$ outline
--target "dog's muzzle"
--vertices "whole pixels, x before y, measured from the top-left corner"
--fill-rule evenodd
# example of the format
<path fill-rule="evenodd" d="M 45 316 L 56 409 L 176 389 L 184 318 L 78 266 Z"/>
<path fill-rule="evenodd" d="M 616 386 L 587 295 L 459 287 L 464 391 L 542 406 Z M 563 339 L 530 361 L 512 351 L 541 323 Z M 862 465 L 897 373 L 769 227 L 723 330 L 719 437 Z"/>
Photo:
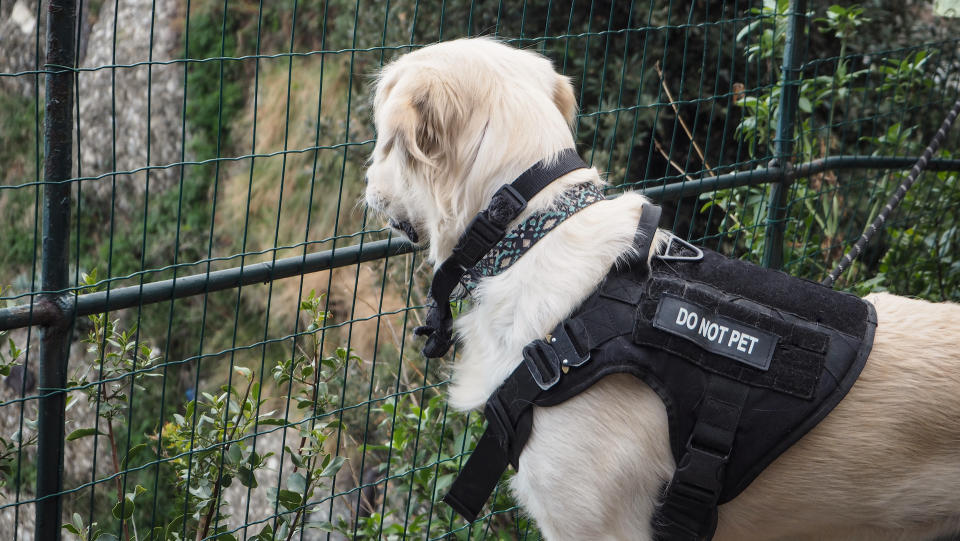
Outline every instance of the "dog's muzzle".
<path fill-rule="evenodd" d="M 388 223 L 392 227 L 404 233 L 412 243 L 417 243 L 419 240 L 419 235 L 417 231 L 409 221 L 405 220 L 400 220 L 390 219 Z"/>

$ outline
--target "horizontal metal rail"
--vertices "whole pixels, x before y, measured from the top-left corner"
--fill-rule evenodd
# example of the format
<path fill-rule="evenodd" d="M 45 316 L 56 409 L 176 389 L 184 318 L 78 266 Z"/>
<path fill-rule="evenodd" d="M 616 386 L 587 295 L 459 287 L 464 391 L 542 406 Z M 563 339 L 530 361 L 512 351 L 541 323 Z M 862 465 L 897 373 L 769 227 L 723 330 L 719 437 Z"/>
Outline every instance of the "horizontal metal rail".
<path fill-rule="evenodd" d="M 405 239 L 393 238 L 314 253 L 215 271 L 81 295 L 63 294 L 56 303 L 42 297 L 33 303 L 0 309 L 0 331 L 35 325 L 51 325 L 78 317 L 175 299 L 336 268 L 412 252 L 416 248 Z M 693 181 L 674 182 L 660 186 L 648 186 L 636 191 L 656 201 L 668 201 L 716 190 L 755 185 L 805 177 L 829 170 L 860 169 L 907 169 L 917 161 L 916 157 L 889 157 L 835 156 L 803 163 L 784 171 L 779 168 L 764 168 L 747 171 L 739 171 Z M 930 160 L 927 169 L 934 171 L 960 171 L 960 160 Z"/>
<path fill-rule="evenodd" d="M 41 300 L 32 305 L 24 304 L 0 310 L 0 331 L 32 325 L 49 325 L 64 317 L 82 316 L 154 303 L 258 283 L 262 283 L 303 274 L 336 268 L 396 255 L 412 252 L 414 248 L 408 241 L 397 237 L 320 252 L 257 263 L 206 273 L 200 273 L 177 278 L 79 295 L 74 304 L 72 294 L 63 295 L 57 304 Z"/>
<path fill-rule="evenodd" d="M 637 191 L 656 201 L 674 200 L 716 190 L 756 185 L 772 182 L 787 181 L 810 176 L 829 170 L 864 169 L 910 169 L 919 157 L 877 157 L 855 156 L 834 156 L 803 163 L 784 171 L 779 168 L 762 168 L 746 171 L 739 171 L 693 181 L 688 180 L 659 186 L 649 186 Z M 939 159 L 928 162 L 927 170 L 936 171 L 960 171 L 960 160 Z"/>

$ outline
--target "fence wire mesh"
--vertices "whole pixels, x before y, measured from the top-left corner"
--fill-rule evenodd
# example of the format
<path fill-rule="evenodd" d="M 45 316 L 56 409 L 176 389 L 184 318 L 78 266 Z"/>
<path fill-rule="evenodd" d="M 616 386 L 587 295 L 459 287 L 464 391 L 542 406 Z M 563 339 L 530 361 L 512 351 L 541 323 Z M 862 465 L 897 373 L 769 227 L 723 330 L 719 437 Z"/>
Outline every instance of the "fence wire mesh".
<path fill-rule="evenodd" d="M 485 34 L 543 53 L 575 83 L 580 109 L 574 128 L 581 156 L 608 176 L 611 196 L 628 187 L 665 201 L 663 227 L 725 254 L 759 262 L 772 242 L 783 248 L 782 267 L 793 276 L 823 278 L 901 179 L 902 171 L 920 151 L 958 95 L 958 25 L 923 2 L 874 1 L 857 7 L 779 0 L 662 2 L 327 0 L 91 0 L 76 2 L 0 1 L 0 327 L 4 342 L 0 357 L 0 537 L 104 539 L 538 539 L 539 533 L 501 484 L 482 519 L 467 525 L 440 501 L 483 427 L 481 414 L 455 412 L 443 400 L 447 364 L 422 359 L 410 332 L 420 321 L 431 269 L 403 246 L 365 258 L 335 256 L 397 239 L 360 205 L 365 160 L 375 141 L 368 88 L 379 68 L 396 56 L 438 41 Z M 883 232 L 839 284 L 857 292 L 886 290 L 937 300 L 960 300 L 959 169 L 951 159 L 960 137 L 945 141 L 940 162 L 913 189 Z M 203 278 L 211 273 L 316 253 L 329 254 L 320 271 L 216 288 Z M 47 313 L 49 298 L 115 300 L 133 286 L 126 309 L 49 319 L 40 327 L 11 323 L 17 306 L 29 318 Z M 74 83 L 68 118 L 74 137 L 67 150 L 54 146 L 42 127 L 53 110 L 44 84 L 65 73 Z M 49 62 L 47 55 L 48 16 L 75 8 L 74 63 Z M 45 291 L 41 269 L 52 263 L 43 247 L 51 237 L 68 243 L 67 286 Z M 68 187 L 68 226 L 44 231 L 45 191 Z M 187 283 L 190 275 L 202 275 L 189 297 L 144 296 L 151 282 Z M 37 412 L 52 396 L 66 398 L 64 433 Z M 54 153 L 69 156 L 65 178 L 45 177 L 43 164 Z M 52 385 L 40 375 L 46 362 L 66 367 L 66 381 Z M 63 456 L 36 449 L 39 432 L 63 444 Z M 750 171 L 769 172 L 762 182 L 715 183 Z M 64 352 L 42 353 L 41 338 L 61 336 Z M 38 493 L 38 478 L 56 472 L 56 491 Z M 793 179 L 786 164 L 823 164 Z M 781 209 L 770 188 L 786 178 Z"/>

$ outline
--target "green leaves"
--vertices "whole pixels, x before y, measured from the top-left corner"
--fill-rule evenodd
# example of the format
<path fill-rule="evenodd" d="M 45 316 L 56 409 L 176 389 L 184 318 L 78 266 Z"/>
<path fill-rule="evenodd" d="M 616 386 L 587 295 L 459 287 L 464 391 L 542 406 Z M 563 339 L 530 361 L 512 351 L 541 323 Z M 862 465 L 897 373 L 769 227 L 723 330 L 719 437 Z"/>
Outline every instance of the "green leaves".
<path fill-rule="evenodd" d="M 868 18 L 863 17 L 864 9 L 857 4 L 851 6 L 833 5 L 827 8 L 825 18 L 818 18 L 813 21 L 823 24 L 818 29 L 823 33 L 833 33 L 838 39 L 847 39 L 852 36 L 853 31 L 864 23 L 869 22 Z"/>
<path fill-rule="evenodd" d="M 73 535 L 77 541 L 116 541 L 117 537 L 113 534 L 100 529 L 97 522 L 94 522 L 88 526 L 84 525 L 83 520 L 80 514 L 75 512 L 71 517 L 71 521 L 62 525 L 62 529 Z"/>
<path fill-rule="evenodd" d="M 323 461 L 324 465 L 322 470 L 318 475 L 318 477 L 327 477 L 332 478 L 337 474 L 345 462 L 346 458 L 341 456 L 337 456 L 330 460 L 330 455 L 327 455 Z"/>
<path fill-rule="evenodd" d="M 287 486 L 289 490 L 299 493 L 305 493 L 307 485 L 307 481 L 305 477 L 299 472 L 295 472 L 288 477 L 287 482 Z"/>
<path fill-rule="evenodd" d="M 106 435 L 94 428 L 84 428 L 75 430 L 66 436 L 66 441 L 73 441 L 78 439 L 96 434 L 101 435 Z"/>
<path fill-rule="evenodd" d="M 236 473 L 237 478 L 243 486 L 250 488 L 256 488 L 259 486 L 255 476 L 254 469 L 248 466 L 241 466 L 237 468 Z"/>
<path fill-rule="evenodd" d="M 12 367 L 18 364 L 19 359 L 24 351 L 17 347 L 12 338 L 7 337 L 8 331 L 0 331 L 0 343 L 5 336 L 7 338 L 6 342 L 7 350 L 6 354 L 0 348 L 0 376 L 6 377 L 10 375 Z M 0 285 L 0 295 L 9 294 L 9 287 L 5 288 Z M 0 300 L 0 309 L 5 303 Z"/>
<path fill-rule="evenodd" d="M 140 495 L 148 491 L 140 485 L 136 485 L 134 492 L 126 493 L 124 496 L 112 509 L 113 517 L 119 520 L 128 520 L 133 515 L 135 507 L 135 499 Z"/>

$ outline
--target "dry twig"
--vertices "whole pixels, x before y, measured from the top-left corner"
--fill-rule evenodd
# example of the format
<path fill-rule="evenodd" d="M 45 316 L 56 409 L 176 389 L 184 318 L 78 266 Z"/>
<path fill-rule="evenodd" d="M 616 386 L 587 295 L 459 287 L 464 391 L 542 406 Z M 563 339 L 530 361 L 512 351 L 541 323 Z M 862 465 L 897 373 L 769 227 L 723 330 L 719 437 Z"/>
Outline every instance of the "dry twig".
<path fill-rule="evenodd" d="M 669 163 L 673 167 L 688 180 L 692 182 L 696 180 L 687 174 L 682 167 L 670 158 L 668 154 L 659 142 L 655 139 L 653 139 L 655 147 L 660 153 Z"/>
<path fill-rule="evenodd" d="M 691 131 L 683 118 L 680 114 L 678 107 L 673 96 L 668 88 L 658 61 L 655 64 L 655 68 L 661 81 L 661 85 L 684 131 L 704 166 L 710 176 L 716 176 L 708 162 L 706 161 L 704 153 L 694 139 Z"/>

